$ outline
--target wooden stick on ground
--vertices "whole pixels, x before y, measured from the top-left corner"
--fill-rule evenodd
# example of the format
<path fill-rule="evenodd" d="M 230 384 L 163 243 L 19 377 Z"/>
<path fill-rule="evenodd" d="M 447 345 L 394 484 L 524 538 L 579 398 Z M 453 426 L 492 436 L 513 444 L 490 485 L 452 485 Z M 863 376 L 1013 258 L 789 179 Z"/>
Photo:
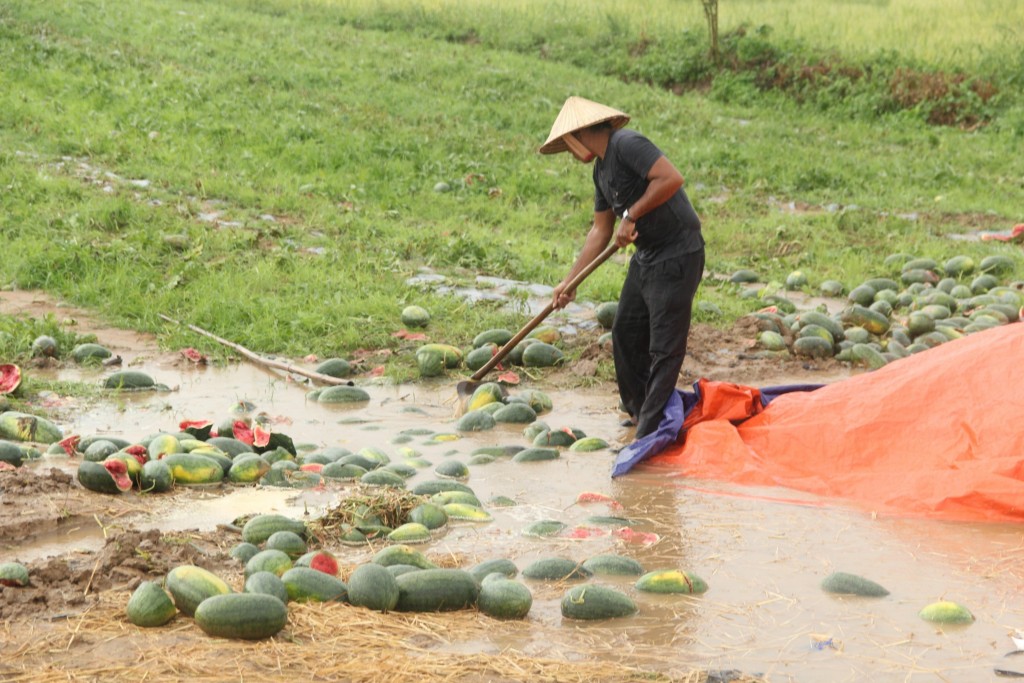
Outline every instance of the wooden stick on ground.
<path fill-rule="evenodd" d="M 266 358 L 238 344 L 225 339 L 194 325 L 181 322 L 163 314 L 158 314 L 160 318 L 168 322 L 185 326 L 192 331 L 212 339 L 225 346 L 229 347 L 256 364 L 277 369 L 304 376 L 322 383 L 336 385 L 350 384 L 348 380 L 326 375 L 295 366 L 291 364 Z"/>

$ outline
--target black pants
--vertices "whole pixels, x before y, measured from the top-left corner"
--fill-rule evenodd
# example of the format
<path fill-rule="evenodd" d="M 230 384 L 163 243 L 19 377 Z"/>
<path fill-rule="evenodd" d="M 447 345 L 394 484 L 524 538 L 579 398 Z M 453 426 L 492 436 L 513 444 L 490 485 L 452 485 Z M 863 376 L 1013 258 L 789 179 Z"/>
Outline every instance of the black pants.
<path fill-rule="evenodd" d="M 613 352 L 620 398 L 626 410 L 637 422 L 636 438 L 640 438 L 656 430 L 662 418 L 663 409 L 675 386 L 685 355 L 694 295 L 702 278 L 705 256 L 703 250 L 644 267 L 631 261 L 621 292 L 613 327 Z"/>

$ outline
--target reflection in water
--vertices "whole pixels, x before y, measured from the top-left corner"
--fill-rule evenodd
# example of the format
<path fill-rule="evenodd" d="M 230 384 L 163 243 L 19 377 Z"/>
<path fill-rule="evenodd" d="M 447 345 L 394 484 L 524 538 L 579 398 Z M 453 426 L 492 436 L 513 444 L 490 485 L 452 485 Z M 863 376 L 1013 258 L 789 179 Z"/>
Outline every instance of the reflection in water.
<path fill-rule="evenodd" d="M 526 623 L 505 626 L 473 643 L 452 643 L 455 651 L 492 651 L 511 648 L 533 656 L 604 658 L 680 673 L 694 666 L 766 673 L 771 681 L 899 681 L 984 680 L 1010 644 L 1007 630 L 1024 627 L 1024 588 L 1019 567 L 1024 551 L 1019 528 L 876 518 L 794 492 L 742 490 L 724 483 L 690 481 L 672 472 L 645 467 L 614 481 L 609 478 L 613 454 L 602 452 L 564 454 L 556 461 L 520 465 L 505 459 L 471 467 L 469 483 L 484 502 L 499 494 L 517 500 L 518 507 L 491 509 L 495 522 L 454 524 L 425 551 L 464 558 L 466 564 L 498 557 L 510 558 L 521 568 L 540 557 L 559 556 L 582 561 L 595 554 L 613 552 L 635 557 L 646 569 L 675 568 L 692 571 L 706 580 L 711 590 L 701 597 L 636 593 L 629 578 L 603 577 L 593 580 L 620 588 L 635 598 L 641 611 L 633 618 L 591 624 L 562 621 L 558 603 L 567 586 L 530 582 L 535 604 Z M 159 381 L 178 389 L 169 393 L 125 395 L 110 403 L 76 411 L 66 429 L 81 434 L 107 433 L 134 439 L 175 427 L 184 419 L 223 419 L 237 400 L 249 400 L 273 419 L 273 429 L 315 446 L 379 447 L 398 459 L 395 437 L 405 430 L 453 432 L 456 378 L 418 386 L 366 386 L 373 400 L 363 406 L 333 407 L 305 401 L 305 388 L 247 364 L 223 369 L 155 365 L 146 369 Z M 253 511 L 317 515 L 345 492 L 340 486 L 317 493 L 248 488 L 190 491 L 188 504 L 157 510 L 147 523 L 168 530 L 212 527 Z M 612 441 L 618 433 L 614 396 L 603 391 L 550 391 L 556 410 L 542 418 L 553 428 L 574 427 Z M 659 535 L 656 544 L 629 542 L 605 530 L 583 539 L 523 537 L 523 527 L 539 519 L 557 519 L 571 527 L 588 526 L 594 515 L 628 517 L 637 530 Z M 519 426 L 501 426 L 449 442 L 433 443 L 427 434 L 416 434 L 407 444 L 435 466 L 447 457 L 468 461 L 475 447 L 526 443 Z M 832 571 L 859 573 L 883 584 L 892 592 L 888 598 L 867 600 L 823 594 L 817 584 Z M 942 597 L 967 604 L 979 619 L 967 629 L 944 631 L 917 619 L 918 609 Z M 74 547 L 88 538 L 54 538 L 39 542 L 36 550 Z M 623 506 L 575 502 L 584 490 L 605 494 Z M 368 560 L 369 550 L 340 548 L 339 555 L 349 564 Z M 435 477 L 429 467 L 409 483 Z M 68 369 L 66 380 L 81 377 Z"/>

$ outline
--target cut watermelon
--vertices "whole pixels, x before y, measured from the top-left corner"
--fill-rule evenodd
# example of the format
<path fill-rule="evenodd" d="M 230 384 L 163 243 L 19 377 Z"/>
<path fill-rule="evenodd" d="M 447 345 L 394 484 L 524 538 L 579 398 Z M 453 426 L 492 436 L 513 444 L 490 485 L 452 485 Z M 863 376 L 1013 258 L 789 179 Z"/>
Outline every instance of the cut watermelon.
<path fill-rule="evenodd" d="M 22 379 L 22 375 L 20 367 L 14 364 L 2 364 L 0 367 L 0 394 L 14 394 L 19 387 Z"/>

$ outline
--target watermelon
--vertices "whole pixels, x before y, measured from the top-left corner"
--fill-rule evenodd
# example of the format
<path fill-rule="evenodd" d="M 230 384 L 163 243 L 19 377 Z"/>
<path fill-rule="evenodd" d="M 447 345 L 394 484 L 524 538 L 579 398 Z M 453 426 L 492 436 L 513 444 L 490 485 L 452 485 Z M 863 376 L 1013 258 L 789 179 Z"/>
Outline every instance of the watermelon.
<path fill-rule="evenodd" d="M 553 406 L 550 396 L 541 390 L 533 389 L 524 389 L 507 398 L 506 403 L 523 402 L 529 405 L 536 413 L 539 416 L 551 411 Z"/>
<path fill-rule="evenodd" d="M 489 522 L 494 519 L 487 511 L 480 507 L 472 505 L 460 503 L 449 503 L 442 506 L 445 513 L 450 520 L 458 520 L 476 522 Z"/>
<path fill-rule="evenodd" d="M 113 494 L 121 493 L 130 489 L 132 485 L 127 473 L 127 467 L 123 461 L 117 460 L 100 463 L 96 463 L 89 461 L 82 461 L 78 466 L 77 478 L 84 488 L 95 492 Z"/>
<path fill-rule="evenodd" d="M 413 612 L 429 612 L 459 610 L 472 606 L 476 603 L 479 588 L 473 576 L 464 570 L 439 568 L 408 572 L 395 578 L 399 588 L 399 596 L 396 606 L 396 611 Z"/>
<path fill-rule="evenodd" d="M 535 462 L 557 459 L 561 456 L 556 448 L 532 447 L 518 452 L 511 460 L 516 463 Z"/>
<path fill-rule="evenodd" d="M 193 616 L 200 603 L 211 596 L 232 593 L 230 586 L 220 578 L 208 570 L 194 565 L 180 565 L 171 570 L 166 577 L 166 588 L 173 598 L 175 604 L 179 610 L 189 616 Z"/>
<path fill-rule="evenodd" d="M 567 524 L 558 520 L 543 519 L 532 523 L 525 527 L 522 531 L 522 535 L 526 536 L 542 538 L 555 536 L 559 534 L 567 528 Z"/>
<path fill-rule="evenodd" d="M 20 386 L 22 378 L 21 368 L 17 365 L 13 364 L 0 364 L 0 395 L 9 394 L 15 395 Z"/>
<path fill-rule="evenodd" d="M 104 388 L 121 390 L 144 389 L 154 388 L 156 385 L 155 381 L 151 376 L 144 372 L 136 370 L 122 370 L 113 373 L 106 378 L 103 384 Z"/>
<path fill-rule="evenodd" d="M 793 351 L 795 355 L 799 356 L 819 359 L 830 358 L 834 355 L 834 345 L 831 340 L 816 336 L 807 336 L 796 339 L 793 344 Z"/>
<path fill-rule="evenodd" d="M 46 335 L 39 335 L 33 342 L 31 346 L 32 357 L 49 357 L 54 358 L 58 357 L 60 353 L 59 344 L 52 336 Z"/>
<path fill-rule="evenodd" d="M 388 464 L 381 468 L 382 470 L 391 472 L 405 479 L 407 479 L 413 476 L 418 472 L 418 468 L 414 465 L 407 462 L 394 462 Z"/>
<path fill-rule="evenodd" d="M 836 298 L 842 296 L 845 291 L 845 286 L 840 282 L 836 280 L 825 280 L 819 284 L 819 291 L 823 296 Z"/>
<path fill-rule="evenodd" d="M 7 411 L 0 414 L 0 437 L 15 441 L 24 441 L 50 444 L 61 441 L 64 437 L 61 429 L 47 419 L 40 417 L 16 411 Z"/>
<path fill-rule="evenodd" d="M 442 506 L 452 503 L 460 503 L 479 507 L 483 507 L 481 502 L 474 494 L 460 490 L 454 490 L 450 491 L 442 491 L 430 496 L 430 502 L 438 506 Z"/>
<path fill-rule="evenodd" d="M 351 373 L 351 366 L 347 360 L 340 358 L 331 358 L 321 362 L 315 367 L 315 372 L 323 375 L 338 378 L 343 378 L 348 377 Z"/>
<path fill-rule="evenodd" d="M 259 546 L 244 541 L 237 544 L 229 551 L 229 555 L 234 558 L 240 560 L 243 564 L 247 562 L 260 551 Z"/>
<path fill-rule="evenodd" d="M 276 596 L 259 593 L 236 593 L 214 596 L 203 601 L 195 611 L 195 621 L 198 627 L 209 635 L 217 637 L 252 640 L 269 638 L 283 629 L 287 622 L 287 607 Z"/>
<path fill-rule="evenodd" d="M 448 459 L 441 462 L 435 469 L 435 474 L 440 477 L 464 480 L 469 477 L 469 470 L 466 464 L 458 460 L 452 459 Z"/>
<path fill-rule="evenodd" d="M 224 477 L 224 468 L 220 462 L 205 455 L 190 453 L 172 453 L 162 459 L 170 470 L 175 484 L 188 486 L 214 484 L 221 482 Z"/>
<path fill-rule="evenodd" d="M 1014 270 L 1016 265 L 1013 259 L 1006 255 L 1002 254 L 992 254 L 982 259 L 979 265 L 979 270 L 985 274 L 990 274 L 997 277 L 1002 277 L 1010 275 Z"/>
<path fill-rule="evenodd" d="M 440 354 L 443 367 L 449 369 L 456 368 L 462 363 L 463 357 L 462 352 L 457 347 L 446 344 L 434 343 L 421 346 L 417 351 L 417 357 L 422 353 L 427 354 Z"/>
<path fill-rule="evenodd" d="M 321 471 L 321 476 L 325 478 L 347 480 L 352 480 L 357 479 L 367 473 L 367 469 L 352 463 L 333 462 L 325 465 Z"/>
<path fill-rule="evenodd" d="M 708 587 L 705 581 L 692 573 L 674 569 L 648 571 L 635 582 L 636 589 L 643 592 L 664 593 L 701 594 L 707 591 Z"/>
<path fill-rule="evenodd" d="M 139 479 L 140 490 L 144 492 L 155 492 L 159 493 L 168 491 L 172 489 L 174 481 L 172 471 L 165 461 L 158 460 L 151 460 L 143 464 Z"/>
<path fill-rule="evenodd" d="M 252 453 L 238 456 L 233 461 L 232 459 L 230 468 L 227 473 L 227 477 L 230 482 L 242 484 L 255 483 L 264 475 L 268 472 L 271 466 L 262 456 Z"/>
<path fill-rule="evenodd" d="M 377 486 L 397 488 L 405 488 L 405 479 L 401 476 L 391 471 L 380 469 L 376 469 L 368 472 L 360 477 L 359 481 L 363 484 L 370 486 Z"/>
<path fill-rule="evenodd" d="M 29 584 L 30 577 L 28 569 L 23 564 L 16 562 L 5 562 L 0 564 L 0 586 L 11 587 L 23 587 Z"/>
<path fill-rule="evenodd" d="M 93 441 L 82 451 L 85 459 L 94 462 L 101 462 L 120 449 L 111 441 L 104 439 L 98 439 Z"/>
<path fill-rule="evenodd" d="M 569 450 L 575 452 L 589 452 L 606 449 L 610 446 L 603 438 L 590 436 L 582 438 L 577 440 L 570 445 Z"/>
<path fill-rule="evenodd" d="M 269 571 L 278 576 L 282 576 L 287 571 L 293 567 L 293 562 L 289 555 L 283 551 L 271 548 L 262 550 L 253 556 L 246 562 L 244 574 L 247 577 L 259 571 Z"/>
<path fill-rule="evenodd" d="M 17 444 L 8 441 L 0 440 L 0 461 L 11 465 L 15 467 L 20 467 L 24 459 L 24 454 L 21 448 Z"/>
<path fill-rule="evenodd" d="M 560 429 L 550 430 L 539 433 L 533 440 L 533 447 L 548 448 L 569 447 L 577 440 L 576 436 L 569 431 Z"/>
<path fill-rule="evenodd" d="M 618 301 L 608 301 L 600 304 L 595 308 L 595 316 L 598 323 L 601 327 L 607 330 L 611 330 L 617 311 Z"/>
<path fill-rule="evenodd" d="M 529 612 L 533 601 L 532 594 L 527 586 L 518 581 L 502 577 L 497 580 L 487 580 L 482 583 L 477 599 L 477 605 L 481 612 L 489 616 L 500 619 L 523 619 Z"/>
<path fill-rule="evenodd" d="M 401 320 L 404 325 L 411 328 L 420 327 L 426 327 L 430 321 L 430 313 L 424 308 L 417 305 L 408 305 L 401 312 Z"/>
<path fill-rule="evenodd" d="M 808 278 L 804 272 L 797 270 L 789 273 L 786 277 L 784 286 L 786 290 L 796 290 L 800 289 L 808 284 Z"/>
<path fill-rule="evenodd" d="M 242 441 L 231 436 L 217 436 L 206 439 L 206 444 L 222 451 L 232 458 L 236 457 L 243 454 L 252 452 L 251 446 Z"/>
<path fill-rule="evenodd" d="M 423 553 L 409 546 L 402 544 L 385 547 L 376 553 L 373 557 L 371 561 L 375 564 L 386 567 L 392 565 L 402 564 L 417 567 L 421 569 L 433 569 L 437 566 L 425 557 Z"/>
<path fill-rule="evenodd" d="M 531 579 L 553 581 L 575 579 L 584 579 L 591 576 L 591 572 L 579 563 L 565 558 L 554 557 L 539 559 L 533 562 L 521 571 L 523 576 Z"/>
<path fill-rule="evenodd" d="M 303 538 L 294 532 L 289 530 L 283 530 L 272 533 L 265 543 L 265 548 L 279 550 L 283 552 L 293 560 L 298 558 L 307 552 L 307 547 Z"/>
<path fill-rule="evenodd" d="M 734 271 L 730 277 L 730 282 L 740 284 L 754 283 L 759 281 L 759 276 L 755 271 L 748 269 L 741 269 Z"/>
<path fill-rule="evenodd" d="M 492 359 L 498 350 L 498 346 L 492 344 L 488 344 L 484 346 L 470 350 L 465 356 L 465 363 L 468 370 L 475 371 L 481 369 Z"/>
<path fill-rule="evenodd" d="M 560 604 L 561 612 L 564 618 L 583 620 L 595 620 L 624 617 L 637 613 L 637 607 L 633 600 L 623 593 L 615 589 L 599 585 L 583 585 L 570 588 L 563 597 Z"/>
<path fill-rule="evenodd" d="M 852 357 L 857 363 L 865 366 L 871 369 L 877 369 L 882 367 L 888 363 L 887 359 L 877 350 L 869 344 L 854 344 L 851 350 Z"/>
<path fill-rule="evenodd" d="M 435 377 L 444 373 L 445 369 L 444 356 L 443 352 L 432 349 L 420 349 L 415 355 L 419 372 L 421 377 Z"/>
<path fill-rule="evenodd" d="M 626 576 L 631 575 L 640 576 L 645 574 L 641 564 L 636 559 L 614 554 L 600 554 L 589 558 L 583 562 L 582 567 L 595 575 L 621 575 Z"/>
<path fill-rule="evenodd" d="M 923 608 L 919 613 L 920 618 L 930 622 L 946 624 L 967 624 L 973 622 L 975 618 L 967 608 L 955 602 L 942 600 L 930 604 Z"/>
<path fill-rule="evenodd" d="M 845 310 L 840 314 L 840 318 L 845 325 L 859 327 L 863 328 L 872 334 L 877 335 L 882 335 L 889 331 L 890 324 L 889 318 L 879 312 L 858 304 L 854 304 Z M 868 306 L 872 302 L 868 302 Z"/>
<path fill-rule="evenodd" d="M 501 407 L 492 414 L 496 423 L 528 424 L 534 422 L 537 418 L 537 413 L 532 407 L 525 403 L 521 402 L 511 402 Z"/>
<path fill-rule="evenodd" d="M 459 431 L 463 431 L 467 432 L 488 430 L 494 428 L 496 424 L 495 418 L 485 410 L 477 409 L 465 413 L 456 423 L 455 428 Z"/>
<path fill-rule="evenodd" d="M 857 575 L 843 572 L 836 572 L 826 577 L 821 583 L 821 589 L 829 593 L 842 594 L 849 594 L 870 597 L 883 597 L 889 594 L 889 591 L 877 583 Z"/>
<path fill-rule="evenodd" d="M 538 342 L 528 346 L 524 349 L 522 361 L 524 366 L 529 367 L 551 367 L 559 364 L 564 361 L 564 355 L 562 351 L 551 344 L 543 342 Z"/>
<path fill-rule="evenodd" d="M 370 400 L 370 395 L 364 389 L 354 386 L 340 385 L 325 388 L 318 395 L 317 402 L 325 404 L 333 404 L 356 403 L 366 402 Z"/>
<path fill-rule="evenodd" d="M 407 522 L 399 526 L 387 534 L 387 539 L 393 543 L 408 544 L 426 543 L 432 539 L 430 531 L 425 525 L 415 522 Z"/>
<path fill-rule="evenodd" d="M 136 589 L 130 598 L 126 607 L 126 614 L 130 623 L 142 627 L 152 627 L 161 626 L 169 622 L 177 613 L 177 608 L 170 593 L 159 584 L 152 581 L 143 581 Z"/>
<path fill-rule="evenodd" d="M 495 403 L 501 403 L 505 397 L 504 389 L 497 382 L 485 382 L 476 387 L 469 399 L 465 407 L 467 411 L 471 411 L 479 409 L 488 404 Z"/>
<path fill-rule="evenodd" d="M 112 352 L 107 348 L 99 344 L 93 343 L 84 343 L 76 345 L 72 350 L 71 355 L 74 361 L 80 364 L 97 364 L 103 360 L 112 356 Z"/>
<path fill-rule="evenodd" d="M 472 343 L 473 348 L 480 348 L 492 343 L 497 347 L 502 347 L 510 341 L 514 335 L 511 331 L 501 328 L 496 328 L 483 331 L 476 335 Z"/>
<path fill-rule="evenodd" d="M 175 435 L 166 433 L 156 435 L 150 439 L 146 447 L 148 456 L 150 460 L 162 459 L 164 456 L 175 453 L 182 453 L 184 450 L 179 439 Z"/>
<path fill-rule="evenodd" d="M 472 567 L 468 571 L 478 582 L 482 582 L 488 575 L 497 573 L 508 578 L 514 578 L 518 573 L 518 569 L 514 562 L 505 558 L 498 558 L 490 560 L 484 561 Z"/>
<path fill-rule="evenodd" d="M 119 451 L 108 456 L 101 464 L 107 467 L 108 464 L 116 460 L 125 465 L 125 474 L 129 479 L 129 483 L 139 484 L 143 466 L 137 458 L 123 451 Z M 119 474 L 114 474 L 120 472 L 120 468 L 114 465 L 114 470 L 107 469 L 115 476 L 115 480 L 119 478 Z"/>
<path fill-rule="evenodd" d="M 426 480 L 415 485 L 412 490 L 412 494 L 419 495 L 433 496 L 438 493 L 449 491 L 461 491 L 466 493 L 473 494 L 472 488 L 463 483 L 452 480 Z"/>
<path fill-rule="evenodd" d="M 264 571 L 260 571 L 252 574 L 245 580 L 243 592 L 248 593 L 258 593 L 274 596 L 284 604 L 288 604 L 289 598 L 288 591 L 282 579 L 272 572 Z"/>
<path fill-rule="evenodd" d="M 278 514 L 261 514 L 253 517 L 244 524 L 242 531 L 243 540 L 258 545 L 263 544 L 275 531 L 288 530 L 304 537 L 306 533 L 306 526 L 305 522 Z"/>
<path fill-rule="evenodd" d="M 415 566 L 403 564 L 395 564 L 393 565 L 388 565 L 385 569 L 389 571 L 396 578 L 401 575 L 413 571 L 419 571 L 422 569 Z"/>
<path fill-rule="evenodd" d="M 347 600 L 348 588 L 345 583 L 336 577 L 314 569 L 305 567 L 293 567 L 281 574 L 281 579 L 285 586 L 290 600 L 297 602 L 323 602 L 336 601 L 343 602 Z"/>
<path fill-rule="evenodd" d="M 399 586 L 393 573 L 387 568 L 376 563 L 366 563 L 356 567 L 349 577 L 348 586 L 349 601 L 352 605 L 364 607 L 377 611 L 386 612 L 393 610 L 398 603 L 400 592 Z"/>

